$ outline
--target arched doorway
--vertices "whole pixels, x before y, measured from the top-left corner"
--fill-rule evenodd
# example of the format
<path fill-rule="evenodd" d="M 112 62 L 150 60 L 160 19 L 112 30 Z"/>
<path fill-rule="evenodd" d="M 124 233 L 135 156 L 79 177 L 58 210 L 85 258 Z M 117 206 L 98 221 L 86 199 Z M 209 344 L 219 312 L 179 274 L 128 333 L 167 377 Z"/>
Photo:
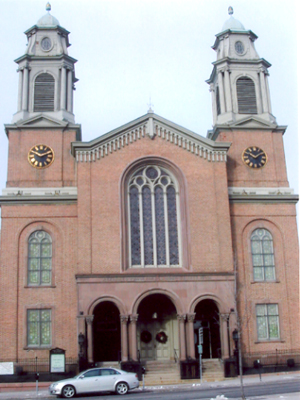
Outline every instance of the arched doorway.
<path fill-rule="evenodd" d="M 118 361 L 121 348 L 120 331 L 120 314 L 119 310 L 113 302 L 105 301 L 97 305 L 94 310 L 93 333 L 93 342 L 94 362 L 105 361 Z"/>
<path fill-rule="evenodd" d="M 214 301 L 207 299 L 209 300 L 204 300 L 198 303 L 195 309 L 196 317 L 195 315 L 194 326 L 195 348 L 195 354 L 198 354 L 199 334 L 199 328 L 202 327 L 203 329 L 203 351 L 202 356 L 204 359 L 215 358 L 220 358 L 221 356 L 220 326 L 220 319 L 218 307 Z"/>
<path fill-rule="evenodd" d="M 177 314 L 176 309 L 172 301 L 166 296 L 162 294 L 152 294 L 142 300 L 138 308 L 138 313 L 139 317 L 138 321 L 137 334 L 138 347 L 140 354 L 142 360 L 167 360 L 174 359 L 174 348 L 179 355 L 178 331 Z"/>

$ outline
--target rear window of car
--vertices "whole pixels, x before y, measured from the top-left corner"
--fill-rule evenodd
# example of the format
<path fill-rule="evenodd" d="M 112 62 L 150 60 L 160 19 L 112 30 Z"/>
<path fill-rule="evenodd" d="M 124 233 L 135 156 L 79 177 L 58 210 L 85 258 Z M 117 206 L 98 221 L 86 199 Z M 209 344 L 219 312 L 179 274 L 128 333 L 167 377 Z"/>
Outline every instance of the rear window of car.
<path fill-rule="evenodd" d="M 120 374 L 119 372 L 113 369 L 101 369 L 100 371 L 100 375 L 105 376 L 109 375 L 113 375 Z"/>

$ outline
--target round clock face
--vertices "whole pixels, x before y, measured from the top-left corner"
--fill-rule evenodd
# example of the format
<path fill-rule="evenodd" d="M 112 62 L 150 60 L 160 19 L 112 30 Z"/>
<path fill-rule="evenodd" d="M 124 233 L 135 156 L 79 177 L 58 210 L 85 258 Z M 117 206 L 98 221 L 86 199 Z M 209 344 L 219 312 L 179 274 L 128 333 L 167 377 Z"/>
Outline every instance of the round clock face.
<path fill-rule="evenodd" d="M 54 159 L 54 151 L 49 147 L 45 145 L 41 144 L 39 144 L 31 148 L 28 154 L 28 160 L 31 165 L 36 168 L 45 168 L 49 166 L 53 163 Z"/>
<path fill-rule="evenodd" d="M 51 49 L 52 45 L 51 39 L 48 37 L 44 37 L 41 42 L 41 46 L 44 51 L 49 51 Z"/>
<path fill-rule="evenodd" d="M 254 169 L 258 169 L 263 167 L 267 162 L 267 156 L 264 150 L 256 146 L 251 146 L 244 150 L 242 157 L 243 162 L 249 167 Z"/>

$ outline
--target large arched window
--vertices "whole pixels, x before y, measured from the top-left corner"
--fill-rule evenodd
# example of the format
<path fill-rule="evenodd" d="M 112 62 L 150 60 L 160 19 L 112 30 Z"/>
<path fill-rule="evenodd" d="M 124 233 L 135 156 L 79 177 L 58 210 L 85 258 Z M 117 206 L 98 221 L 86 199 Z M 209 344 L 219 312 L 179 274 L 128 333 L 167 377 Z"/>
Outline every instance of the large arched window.
<path fill-rule="evenodd" d="M 271 234 L 268 230 L 264 229 L 257 229 L 252 232 L 251 238 L 251 249 L 252 255 L 253 271 L 254 281 L 275 281 L 275 267 L 274 258 L 273 239 Z"/>
<path fill-rule="evenodd" d="M 237 88 L 238 111 L 238 113 L 245 114 L 257 114 L 257 106 L 255 89 L 255 85 L 252 79 L 251 79 L 247 77 L 242 77 L 237 80 L 236 86 Z"/>
<path fill-rule="evenodd" d="M 34 91 L 34 112 L 54 111 L 54 97 L 55 81 L 52 75 L 45 73 L 40 73 L 35 80 Z"/>
<path fill-rule="evenodd" d="M 31 234 L 28 241 L 28 285 L 32 286 L 47 285 L 51 285 L 52 256 L 52 243 L 51 236 L 44 231 L 36 231 Z"/>
<path fill-rule="evenodd" d="M 129 179 L 127 188 L 128 198 L 129 261 L 129 267 L 179 267 L 180 263 L 179 214 L 179 200 L 178 185 L 172 174 L 166 169 L 160 166 L 154 165 L 148 165 L 142 167 L 133 173 Z"/>

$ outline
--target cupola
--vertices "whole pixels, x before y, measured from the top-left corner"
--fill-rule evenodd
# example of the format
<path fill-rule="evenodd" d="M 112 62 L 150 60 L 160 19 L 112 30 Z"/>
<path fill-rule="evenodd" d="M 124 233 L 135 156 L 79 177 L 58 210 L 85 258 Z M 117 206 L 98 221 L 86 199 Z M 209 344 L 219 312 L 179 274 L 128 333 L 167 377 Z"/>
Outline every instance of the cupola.
<path fill-rule="evenodd" d="M 210 77 L 207 82 L 210 86 L 210 90 L 212 94 L 213 112 L 213 119 L 214 127 L 222 125 L 233 126 L 240 125 L 242 122 L 254 124 L 264 124 L 268 126 L 272 126 L 276 125 L 276 120 L 271 111 L 271 102 L 268 83 L 268 68 L 272 65 L 264 59 L 259 57 L 254 44 L 257 37 L 251 30 L 246 30 L 243 24 L 238 20 L 233 17 L 233 8 L 229 7 L 228 12 L 230 16 L 223 26 L 221 32 L 216 35 L 216 39 L 212 48 L 216 51 L 217 55 L 216 60 L 213 64 L 213 70 Z"/>
<path fill-rule="evenodd" d="M 19 80 L 18 103 L 18 108 L 17 112 L 13 117 L 13 123 L 22 122 L 34 118 L 41 114 L 55 120 L 74 123 L 73 104 L 73 95 L 74 85 L 77 80 L 75 76 L 75 70 L 74 65 L 78 61 L 68 55 L 69 39 L 69 32 L 59 24 L 58 20 L 50 14 L 51 6 L 48 2 L 46 8 L 47 13 L 37 21 L 37 23 L 25 32 L 28 41 L 26 50 L 24 55 L 15 60 L 18 65 Z"/>

